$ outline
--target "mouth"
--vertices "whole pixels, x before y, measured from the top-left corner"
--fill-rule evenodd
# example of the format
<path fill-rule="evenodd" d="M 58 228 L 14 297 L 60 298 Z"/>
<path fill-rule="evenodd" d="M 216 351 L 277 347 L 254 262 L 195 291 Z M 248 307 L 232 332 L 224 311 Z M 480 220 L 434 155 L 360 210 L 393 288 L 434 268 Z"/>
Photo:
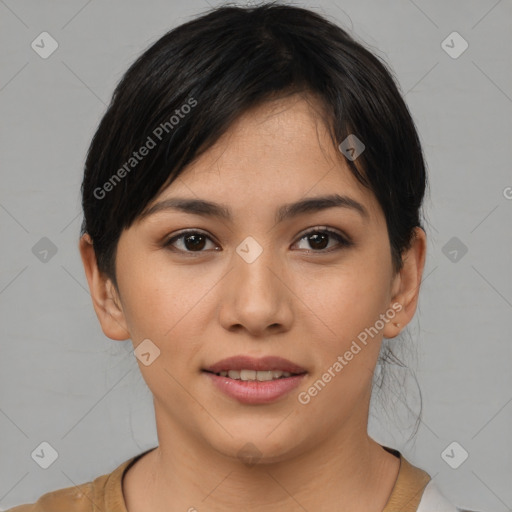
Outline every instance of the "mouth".
<path fill-rule="evenodd" d="M 304 368 L 286 359 L 275 356 L 269 356 L 258 358 L 243 355 L 239 355 L 221 360 L 203 369 L 203 371 L 215 374 L 219 376 L 226 377 L 236 380 L 248 381 L 252 380 L 265 381 L 280 379 L 307 373 Z"/>
<path fill-rule="evenodd" d="M 306 369 L 283 358 L 271 356 L 260 358 L 254 358 L 247 356 L 236 356 L 220 361 L 201 370 L 207 375 L 214 386 L 225 394 L 238 401 L 245 404 L 264 404 L 273 402 L 283 397 L 298 386 L 307 373 Z"/>

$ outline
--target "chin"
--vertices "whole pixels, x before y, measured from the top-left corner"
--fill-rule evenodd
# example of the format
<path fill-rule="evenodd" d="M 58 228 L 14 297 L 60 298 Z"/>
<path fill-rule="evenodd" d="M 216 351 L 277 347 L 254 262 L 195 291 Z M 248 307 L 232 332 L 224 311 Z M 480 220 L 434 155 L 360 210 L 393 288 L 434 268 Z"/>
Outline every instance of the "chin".
<path fill-rule="evenodd" d="M 238 422 L 236 430 L 232 425 L 226 425 L 226 429 L 231 432 L 238 432 L 237 436 L 231 437 L 224 432 L 221 438 L 212 438 L 211 433 L 207 434 L 205 441 L 216 451 L 226 457 L 238 460 L 245 465 L 251 467 L 255 465 L 270 464 L 281 462 L 292 459 L 304 451 L 307 441 L 304 437 L 304 429 L 300 433 L 294 432 L 282 425 L 278 426 L 282 416 L 276 421 L 272 421 L 272 427 L 264 426 L 254 422 L 242 424 Z"/>

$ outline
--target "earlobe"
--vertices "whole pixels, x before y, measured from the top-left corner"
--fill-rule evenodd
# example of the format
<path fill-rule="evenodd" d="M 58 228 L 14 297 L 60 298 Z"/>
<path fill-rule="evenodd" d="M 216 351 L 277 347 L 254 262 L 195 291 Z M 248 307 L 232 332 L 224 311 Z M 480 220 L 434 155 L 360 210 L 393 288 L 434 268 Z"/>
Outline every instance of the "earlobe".
<path fill-rule="evenodd" d="M 112 339 L 122 341 L 130 338 L 120 300 L 112 280 L 98 269 L 96 256 L 91 238 L 89 234 L 85 233 L 80 239 L 79 244 L 79 249 L 95 311 L 103 331 L 106 336 Z"/>
<path fill-rule="evenodd" d="M 422 228 L 416 226 L 413 241 L 410 248 L 403 254 L 403 266 L 399 273 L 395 277 L 393 283 L 393 292 L 390 307 L 397 303 L 401 304 L 401 309 L 397 312 L 392 321 L 387 324 L 383 332 L 384 337 L 389 338 L 395 338 L 400 332 L 410 321 L 413 317 L 415 313 L 418 301 L 420 288 L 426 256 L 426 234 Z M 393 309 L 397 310 L 396 305 Z"/>

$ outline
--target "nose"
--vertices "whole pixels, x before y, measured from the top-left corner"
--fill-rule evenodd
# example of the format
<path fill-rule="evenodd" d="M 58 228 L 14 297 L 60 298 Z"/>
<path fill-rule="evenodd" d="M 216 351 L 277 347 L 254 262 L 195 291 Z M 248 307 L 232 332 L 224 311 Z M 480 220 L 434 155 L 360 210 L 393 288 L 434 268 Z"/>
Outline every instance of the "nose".
<path fill-rule="evenodd" d="M 292 301 L 293 297 L 291 283 L 287 283 L 287 274 L 281 263 L 277 261 L 271 250 L 266 247 L 254 262 L 250 263 L 246 261 L 235 252 L 233 256 L 233 267 L 223 281 L 223 285 L 219 292 L 223 298 L 219 314 L 220 323 L 227 331 L 234 332 L 244 330 L 252 336 L 261 337 L 286 331 L 290 329 L 293 319 Z"/>

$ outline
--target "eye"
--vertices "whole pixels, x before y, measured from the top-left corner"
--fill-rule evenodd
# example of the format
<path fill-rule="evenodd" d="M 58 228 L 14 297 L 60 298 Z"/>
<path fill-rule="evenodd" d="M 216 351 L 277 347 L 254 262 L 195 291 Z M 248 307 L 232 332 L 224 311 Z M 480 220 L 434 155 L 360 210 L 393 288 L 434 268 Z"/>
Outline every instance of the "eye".
<path fill-rule="evenodd" d="M 325 227 L 316 227 L 308 231 L 302 235 L 299 241 L 305 240 L 309 245 L 312 250 L 307 252 L 314 252 L 329 253 L 344 247 L 349 247 L 354 244 L 348 238 L 333 230 Z M 211 238 L 204 233 L 196 230 L 188 230 L 178 234 L 165 241 L 163 245 L 168 248 L 176 252 L 189 253 L 196 253 L 205 252 L 208 248 L 208 242 L 212 243 L 210 249 L 217 250 L 222 250 L 213 242 Z M 329 242 L 334 239 L 338 244 L 329 248 Z"/>
<path fill-rule="evenodd" d="M 326 253 L 335 251 L 343 247 L 349 247 L 353 245 L 353 242 L 348 239 L 337 232 L 324 227 L 317 227 L 310 230 L 302 235 L 299 241 L 305 240 L 313 250 L 308 252 L 322 252 Z M 338 246 L 328 248 L 330 239 L 334 239 L 338 242 Z"/>
<path fill-rule="evenodd" d="M 164 243 L 164 247 L 167 247 L 178 252 L 206 252 L 202 250 L 207 246 L 207 241 L 211 241 L 215 251 L 220 249 L 213 243 L 212 239 L 205 234 L 199 231 L 189 230 L 181 233 L 169 239 Z M 180 247 L 176 247 L 175 242 L 180 242 Z"/>

